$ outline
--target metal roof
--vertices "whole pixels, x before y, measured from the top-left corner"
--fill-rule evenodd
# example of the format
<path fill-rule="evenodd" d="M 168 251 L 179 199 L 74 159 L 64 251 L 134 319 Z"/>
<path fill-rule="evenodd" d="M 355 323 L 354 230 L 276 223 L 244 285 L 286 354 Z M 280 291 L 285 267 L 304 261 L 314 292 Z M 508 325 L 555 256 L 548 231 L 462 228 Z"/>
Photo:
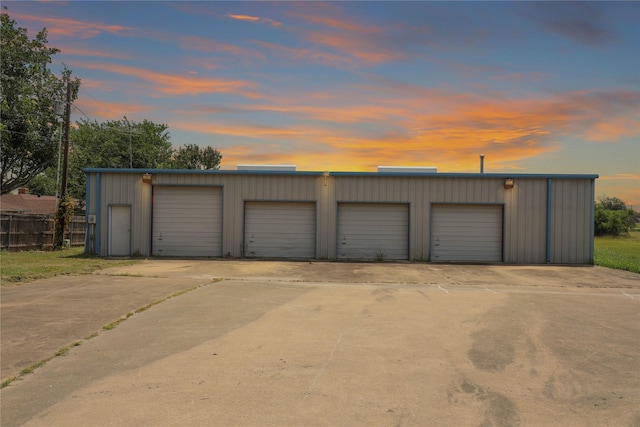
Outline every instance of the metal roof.
<path fill-rule="evenodd" d="M 108 173 L 125 174 L 129 173 L 172 174 L 192 174 L 247 175 L 289 175 L 312 176 L 335 176 L 374 177 L 378 176 L 391 177 L 410 177 L 439 178 L 520 178 L 554 179 L 555 178 L 570 179 L 595 179 L 599 178 L 599 174 L 543 174 L 521 173 L 445 173 L 440 172 L 435 173 L 397 172 L 343 172 L 309 171 L 284 171 L 262 170 L 206 170 L 184 169 L 158 169 L 136 168 L 85 168 L 82 172 L 89 173 Z"/>

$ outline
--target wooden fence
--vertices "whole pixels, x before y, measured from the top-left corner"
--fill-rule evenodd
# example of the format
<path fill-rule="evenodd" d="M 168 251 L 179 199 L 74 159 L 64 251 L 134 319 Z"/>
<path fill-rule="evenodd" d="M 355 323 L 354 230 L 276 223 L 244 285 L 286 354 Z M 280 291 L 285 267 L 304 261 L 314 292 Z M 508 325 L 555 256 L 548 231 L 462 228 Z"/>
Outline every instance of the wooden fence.
<path fill-rule="evenodd" d="M 55 230 L 55 215 L 2 214 L 0 218 L 0 248 L 8 250 L 51 250 L 53 246 Z M 85 232 L 86 228 L 84 216 L 73 216 L 69 228 L 65 234 L 64 238 L 69 240 L 71 246 L 83 246 L 85 243 Z"/>

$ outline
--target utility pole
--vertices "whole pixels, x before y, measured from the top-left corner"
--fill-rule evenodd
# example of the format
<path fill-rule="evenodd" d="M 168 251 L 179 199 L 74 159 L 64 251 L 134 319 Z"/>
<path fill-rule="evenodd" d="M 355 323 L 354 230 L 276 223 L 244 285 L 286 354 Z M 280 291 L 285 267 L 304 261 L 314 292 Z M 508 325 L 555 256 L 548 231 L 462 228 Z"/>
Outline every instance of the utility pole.
<path fill-rule="evenodd" d="M 67 207 L 66 203 L 67 187 L 68 163 L 69 141 L 70 120 L 71 108 L 71 80 L 69 75 L 66 80 L 67 88 L 65 107 L 64 130 L 64 144 L 63 161 L 62 180 L 60 192 L 60 198 L 58 201 L 58 211 L 55 231 L 54 248 L 59 249 L 63 247 L 64 234 L 67 224 L 66 215 Z"/>

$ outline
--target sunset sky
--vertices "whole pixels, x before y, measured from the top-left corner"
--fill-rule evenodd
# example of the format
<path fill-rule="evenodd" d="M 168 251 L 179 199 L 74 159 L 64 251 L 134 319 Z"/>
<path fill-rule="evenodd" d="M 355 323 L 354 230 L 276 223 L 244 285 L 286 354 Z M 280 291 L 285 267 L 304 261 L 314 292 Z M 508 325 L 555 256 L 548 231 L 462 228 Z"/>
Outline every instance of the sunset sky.
<path fill-rule="evenodd" d="M 113 2 L 2 2 L 10 15 L 32 37 L 45 26 L 48 30 L 49 46 L 61 49 L 50 68 L 59 75 L 63 62 L 83 81 L 72 119 L 108 120 L 126 118 L 168 124 L 174 146 L 190 143 L 217 148 L 223 156 L 222 169 L 235 169 L 237 164 L 250 163 L 296 164 L 298 170 L 375 171 L 377 165 L 437 166 L 439 172 L 478 172 L 480 154 L 485 154 L 485 172 L 532 173 L 597 173 L 596 196 L 618 196 L 640 211 L 640 2 L 244 2 L 167 2 L 163 1 Z"/>

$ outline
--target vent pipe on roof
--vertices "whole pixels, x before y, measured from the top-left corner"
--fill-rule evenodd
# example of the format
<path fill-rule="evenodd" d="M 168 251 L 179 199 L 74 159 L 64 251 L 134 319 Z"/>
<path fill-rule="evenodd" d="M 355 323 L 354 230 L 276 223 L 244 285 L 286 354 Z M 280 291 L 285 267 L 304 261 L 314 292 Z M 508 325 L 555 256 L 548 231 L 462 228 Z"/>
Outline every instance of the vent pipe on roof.
<path fill-rule="evenodd" d="M 484 159 L 485 155 L 483 154 L 481 154 L 480 157 L 480 173 L 483 174 L 484 172 Z"/>

